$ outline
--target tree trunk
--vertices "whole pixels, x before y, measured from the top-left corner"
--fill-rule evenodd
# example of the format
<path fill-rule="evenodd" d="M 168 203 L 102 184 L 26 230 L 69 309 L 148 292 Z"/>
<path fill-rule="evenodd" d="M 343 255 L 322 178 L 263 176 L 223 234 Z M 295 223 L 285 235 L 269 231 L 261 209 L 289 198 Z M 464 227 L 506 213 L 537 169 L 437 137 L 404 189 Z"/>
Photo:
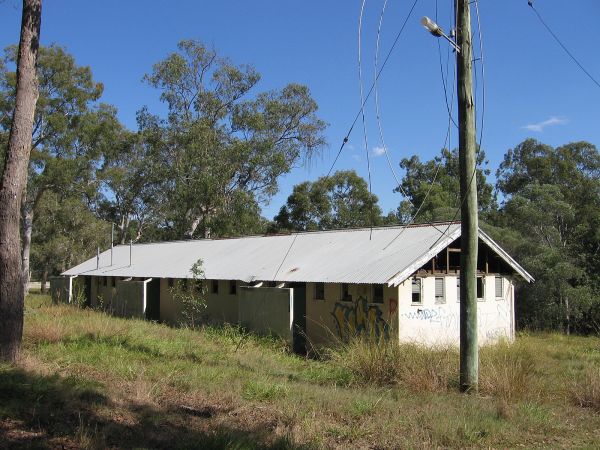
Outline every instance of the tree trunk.
<path fill-rule="evenodd" d="M 45 264 L 42 273 L 40 288 L 41 294 L 45 294 L 47 292 L 46 285 L 47 287 L 48 272 L 48 268 L 47 264 Z"/>
<path fill-rule="evenodd" d="M 23 0 L 23 7 L 21 29 L 17 63 L 17 78 L 15 104 L 0 188 L 0 360 L 15 362 L 18 357 L 22 338 L 24 298 L 22 276 L 19 220 L 22 196 L 26 188 L 32 137 L 33 122 L 38 93 L 36 67 L 41 19 L 41 0 Z"/>
<path fill-rule="evenodd" d="M 566 335 L 570 335 L 571 328 L 570 311 L 569 298 L 565 296 L 565 302 L 566 322 Z"/>
<path fill-rule="evenodd" d="M 22 207 L 21 211 L 22 217 L 22 262 L 23 284 L 24 294 L 25 296 L 29 293 L 30 270 L 30 256 L 32 235 L 33 223 L 35 212 L 38 208 L 41 199 L 45 189 L 39 189 L 32 204 L 28 202 L 25 193 L 22 202 Z"/>
<path fill-rule="evenodd" d="M 202 221 L 202 217 L 197 217 L 193 219 L 188 228 L 185 232 L 184 235 L 184 239 L 193 239 L 194 234 L 197 228 L 201 222 Z"/>
<path fill-rule="evenodd" d="M 30 256 L 32 232 L 32 228 L 34 213 L 33 208 L 24 201 L 22 208 L 22 280 L 24 296 L 28 294 L 29 290 L 30 272 Z"/>

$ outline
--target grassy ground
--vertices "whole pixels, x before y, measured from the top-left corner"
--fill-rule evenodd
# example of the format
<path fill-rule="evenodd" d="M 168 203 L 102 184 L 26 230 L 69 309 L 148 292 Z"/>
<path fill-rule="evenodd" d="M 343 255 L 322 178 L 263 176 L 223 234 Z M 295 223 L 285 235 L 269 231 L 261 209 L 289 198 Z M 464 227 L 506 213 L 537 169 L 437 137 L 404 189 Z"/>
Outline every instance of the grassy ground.
<path fill-rule="evenodd" d="M 513 346 L 503 345 L 481 351 L 481 394 L 463 396 L 456 390 L 458 358 L 454 349 L 425 350 L 410 346 L 385 346 L 379 349 L 358 342 L 315 361 L 291 355 L 279 341 L 245 335 L 235 328 L 207 328 L 197 332 L 140 321 L 117 319 L 95 311 L 50 305 L 46 296 L 32 295 L 27 301 L 23 355 L 18 367 L 0 366 L 0 447 L 13 448 L 406 448 L 451 447 L 600 448 L 600 339 L 547 334 L 521 335 Z"/>

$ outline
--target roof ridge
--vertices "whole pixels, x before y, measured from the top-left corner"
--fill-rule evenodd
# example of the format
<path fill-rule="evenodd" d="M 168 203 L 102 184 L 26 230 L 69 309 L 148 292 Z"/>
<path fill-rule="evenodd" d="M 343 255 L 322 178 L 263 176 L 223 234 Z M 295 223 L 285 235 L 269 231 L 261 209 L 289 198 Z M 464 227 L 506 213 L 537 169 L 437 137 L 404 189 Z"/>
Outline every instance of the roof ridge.
<path fill-rule="evenodd" d="M 433 227 L 447 225 L 453 225 L 460 224 L 460 220 L 456 221 L 446 221 L 408 224 L 384 225 L 369 227 L 358 227 L 340 228 L 325 230 L 314 230 L 292 231 L 288 233 L 283 233 L 259 234 L 235 236 L 213 238 L 183 239 L 134 243 L 131 245 L 135 246 L 165 244 L 204 242 L 257 238 L 283 237 L 287 236 L 302 235 L 349 232 L 363 231 L 372 230 L 387 230 L 407 228 L 412 228 Z M 128 247 L 130 244 L 119 244 L 114 247 Z"/>

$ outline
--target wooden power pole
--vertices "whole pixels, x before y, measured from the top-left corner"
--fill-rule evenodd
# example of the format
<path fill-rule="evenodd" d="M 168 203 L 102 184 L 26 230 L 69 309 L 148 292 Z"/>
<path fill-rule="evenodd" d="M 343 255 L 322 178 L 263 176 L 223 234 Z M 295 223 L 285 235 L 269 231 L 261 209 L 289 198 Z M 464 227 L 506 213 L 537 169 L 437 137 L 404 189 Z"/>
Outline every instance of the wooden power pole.
<path fill-rule="evenodd" d="M 475 108 L 473 97 L 472 70 L 473 63 L 470 7 L 469 0 L 455 0 L 456 16 L 456 41 L 460 50 L 457 54 L 457 75 L 459 138 L 459 159 L 461 206 L 460 308 L 460 386 L 463 391 L 476 391 L 478 386 L 478 371 L 477 280 L 476 276 L 478 255 L 478 216 L 476 166 Z"/>

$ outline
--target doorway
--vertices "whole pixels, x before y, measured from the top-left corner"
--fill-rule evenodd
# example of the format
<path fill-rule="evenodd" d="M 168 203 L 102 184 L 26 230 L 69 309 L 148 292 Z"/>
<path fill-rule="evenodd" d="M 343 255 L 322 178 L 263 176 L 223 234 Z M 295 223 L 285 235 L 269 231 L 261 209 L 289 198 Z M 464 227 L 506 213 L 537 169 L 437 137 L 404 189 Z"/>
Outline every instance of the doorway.
<path fill-rule="evenodd" d="M 154 321 L 160 321 L 160 278 L 152 278 L 152 280 L 147 283 L 146 288 L 146 310 L 145 314 L 147 320 Z"/>
<path fill-rule="evenodd" d="M 92 305 L 91 301 L 92 285 L 92 277 L 90 276 L 85 276 L 84 279 L 84 302 L 83 306 L 86 307 L 91 307 Z"/>
<path fill-rule="evenodd" d="M 291 283 L 290 286 L 293 290 L 293 317 L 292 328 L 293 350 L 295 353 L 302 354 L 306 354 L 307 350 L 306 345 L 306 283 Z"/>

